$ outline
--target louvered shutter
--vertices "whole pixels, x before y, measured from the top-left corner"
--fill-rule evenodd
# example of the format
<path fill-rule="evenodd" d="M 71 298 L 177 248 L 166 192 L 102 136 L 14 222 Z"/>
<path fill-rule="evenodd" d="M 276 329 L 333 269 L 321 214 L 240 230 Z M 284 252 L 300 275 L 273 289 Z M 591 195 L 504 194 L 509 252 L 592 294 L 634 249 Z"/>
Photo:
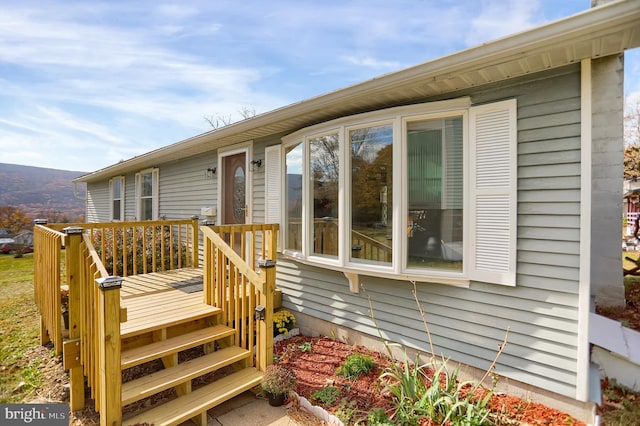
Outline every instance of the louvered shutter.
<path fill-rule="evenodd" d="M 265 223 L 276 223 L 280 224 L 280 230 L 278 238 L 278 250 L 280 250 L 282 238 L 282 222 L 281 218 L 282 214 L 282 149 L 281 145 L 276 145 L 265 148 Z"/>
<path fill-rule="evenodd" d="M 516 263 L 517 187 L 517 103 L 515 99 L 470 108 L 470 150 L 471 172 L 470 177 L 471 257 L 470 278 L 473 280 L 513 286 L 515 282 Z"/>

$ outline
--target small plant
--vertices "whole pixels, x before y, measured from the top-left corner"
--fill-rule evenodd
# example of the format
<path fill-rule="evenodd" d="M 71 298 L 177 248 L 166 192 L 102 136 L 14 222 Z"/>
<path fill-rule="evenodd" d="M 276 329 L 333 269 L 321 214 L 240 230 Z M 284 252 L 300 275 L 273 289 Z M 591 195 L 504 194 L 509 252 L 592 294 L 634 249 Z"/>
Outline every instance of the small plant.
<path fill-rule="evenodd" d="M 428 418 L 440 424 L 462 424 L 472 426 L 478 426 L 490 424 L 489 418 L 490 412 L 485 408 L 493 392 L 488 392 L 485 397 L 474 402 L 472 391 L 463 396 L 462 389 L 471 386 L 471 382 L 457 382 L 458 373 L 457 369 L 452 372 L 447 371 L 445 360 L 437 369 L 434 361 L 431 365 L 435 371 L 430 379 L 427 373 L 427 365 L 418 365 L 419 355 L 412 366 L 406 358 L 403 364 L 393 363 L 380 378 L 386 378 L 385 385 L 394 397 L 395 407 L 395 420 L 402 424 L 416 424 L 420 418 Z"/>
<path fill-rule="evenodd" d="M 287 334 L 294 326 L 296 322 L 295 318 L 293 314 L 286 310 L 281 310 L 274 313 L 273 316 L 274 333 L 274 337 L 280 334 Z"/>
<path fill-rule="evenodd" d="M 368 413 L 366 422 L 367 426 L 391 426 L 394 424 L 391 420 L 383 408 L 374 408 Z"/>
<path fill-rule="evenodd" d="M 313 393 L 313 398 L 318 401 L 325 405 L 330 406 L 334 403 L 341 393 L 340 389 L 334 386 L 328 386 L 324 388 L 319 390 L 318 390 Z"/>
<path fill-rule="evenodd" d="M 342 399 L 340 406 L 335 410 L 335 416 L 339 418 L 344 424 L 352 424 L 355 418 L 357 412 L 356 401 L 347 401 L 346 399 Z"/>
<path fill-rule="evenodd" d="M 268 366 L 264 374 L 262 383 L 261 385 L 263 390 L 274 395 L 283 394 L 288 394 L 295 389 L 296 383 L 296 377 L 294 372 L 290 367 L 285 364 L 273 364 Z"/>
<path fill-rule="evenodd" d="M 312 343 L 310 342 L 306 342 L 298 346 L 298 347 L 302 352 L 307 353 L 311 353 L 312 351 Z"/>
<path fill-rule="evenodd" d="M 337 375 L 344 377 L 348 379 L 353 379 L 362 374 L 368 373 L 373 367 L 373 360 L 371 357 L 357 353 L 348 356 L 342 366 L 339 367 L 336 372 Z"/>

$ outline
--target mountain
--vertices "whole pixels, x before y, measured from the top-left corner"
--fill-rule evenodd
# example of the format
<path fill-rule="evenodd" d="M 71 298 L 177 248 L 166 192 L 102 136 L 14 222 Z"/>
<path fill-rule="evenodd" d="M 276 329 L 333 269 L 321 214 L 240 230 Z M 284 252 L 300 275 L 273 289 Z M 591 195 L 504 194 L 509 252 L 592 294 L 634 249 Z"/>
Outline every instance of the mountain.
<path fill-rule="evenodd" d="M 63 215 L 72 221 L 85 216 L 85 201 L 75 197 L 72 180 L 86 173 L 78 171 L 70 171 L 0 163 L 0 206 L 12 206 L 21 210 L 32 219 L 43 217 L 57 222 Z M 81 197 L 85 197 L 86 193 L 85 186 L 77 185 Z"/>

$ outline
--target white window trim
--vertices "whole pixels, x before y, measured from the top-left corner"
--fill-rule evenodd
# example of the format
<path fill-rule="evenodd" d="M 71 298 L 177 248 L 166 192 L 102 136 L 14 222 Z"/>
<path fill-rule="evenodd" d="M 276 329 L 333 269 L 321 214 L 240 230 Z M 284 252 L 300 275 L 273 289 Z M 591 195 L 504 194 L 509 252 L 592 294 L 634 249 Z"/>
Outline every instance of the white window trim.
<path fill-rule="evenodd" d="M 159 168 L 150 168 L 148 169 L 142 170 L 135 175 L 136 211 L 136 219 L 141 220 L 142 211 L 141 207 L 142 193 L 142 175 L 147 174 L 152 174 L 152 218 L 146 220 L 158 220 L 159 216 Z"/>
<path fill-rule="evenodd" d="M 109 216 L 111 221 L 125 221 L 124 211 L 125 212 L 125 176 L 118 176 L 109 180 L 109 191 L 110 203 Z M 115 200 L 120 200 L 120 219 L 114 219 L 114 210 L 113 206 Z M 114 198 L 114 182 L 119 180 L 120 184 L 120 198 L 118 199 Z"/>
<path fill-rule="evenodd" d="M 352 277 L 356 274 L 374 275 L 387 278 L 434 282 L 467 287 L 472 280 L 515 286 L 516 232 L 516 163 L 517 135 L 516 122 L 517 116 L 515 99 L 472 108 L 470 97 L 459 99 L 393 108 L 338 119 L 306 128 L 284 137 L 280 154 L 282 183 L 285 179 L 286 157 L 284 148 L 303 142 L 303 219 L 306 223 L 303 233 L 302 253 L 283 250 L 284 255 L 302 263 L 339 270 Z M 453 116 L 463 116 L 463 154 L 464 176 L 463 195 L 464 227 L 463 231 L 464 251 L 463 271 L 422 270 L 407 268 L 405 261 L 407 250 L 406 234 L 402 232 L 407 225 L 406 175 L 402 173 L 393 173 L 393 258 L 390 266 L 376 263 L 354 262 L 349 260 L 346 233 L 351 228 L 350 209 L 346 194 L 351 194 L 350 180 L 345 170 L 350 167 L 348 133 L 350 129 L 393 123 L 393 170 L 403 170 L 406 165 L 406 145 L 405 136 L 407 123 L 418 120 L 443 118 Z M 471 203 L 471 165 L 476 157 L 468 152 L 475 145 L 471 143 L 472 109 L 475 115 L 484 110 L 507 107 L 512 125 L 509 131 L 510 144 L 509 159 L 510 163 L 509 206 L 511 214 L 509 218 L 509 246 L 508 272 L 495 274 L 479 273 L 473 266 L 477 255 L 474 250 L 476 243 L 473 232 L 475 228 L 475 203 Z M 340 229 L 339 257 L 335 259 L 311 254 L 312 249 L 310 240 L 311 198 L 310 189 L 308 140 L 314 137 L 334 133 L 338 130 L 340 142 L 340 174 L 339 205 Z M 286 212 L 283 195 L 281 207 L 281 223 L 286 224 Z M 283 239 L 287 237 L 284 225 L 282 231 Z"/>

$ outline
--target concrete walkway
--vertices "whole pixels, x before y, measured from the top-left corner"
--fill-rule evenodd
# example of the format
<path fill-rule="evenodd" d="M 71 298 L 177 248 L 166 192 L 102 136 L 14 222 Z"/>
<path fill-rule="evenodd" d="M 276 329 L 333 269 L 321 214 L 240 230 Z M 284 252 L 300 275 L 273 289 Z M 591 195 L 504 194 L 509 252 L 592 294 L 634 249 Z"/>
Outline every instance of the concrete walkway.
<path fill-rule="evenodd" d="M 216 407 L 208 411 L 208 426 L 301 426 L 301 424 L 288 416 L 286 407 L 274 407 L 270 406 L 267 400 L 248 391 L 247 391 Z"/>

